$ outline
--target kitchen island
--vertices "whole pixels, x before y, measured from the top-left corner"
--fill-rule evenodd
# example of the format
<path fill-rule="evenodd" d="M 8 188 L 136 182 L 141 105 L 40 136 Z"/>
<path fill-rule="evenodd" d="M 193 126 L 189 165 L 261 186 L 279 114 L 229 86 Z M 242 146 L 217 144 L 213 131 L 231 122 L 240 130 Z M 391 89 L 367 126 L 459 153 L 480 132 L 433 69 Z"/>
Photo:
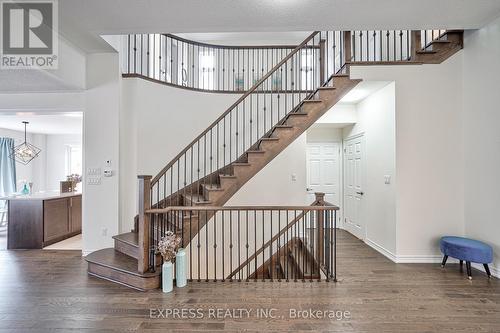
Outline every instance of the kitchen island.
<path fill-rule="evenodd" d="M 0 199 L 8 201 L 8 216 L 7 249 L 39 249 L 81 233 L 82 217 L 82 198 L 81 193 L 72 192 L 68 193 L 49 192 L 26 195 L 18 195 L 1 198 Z"/>

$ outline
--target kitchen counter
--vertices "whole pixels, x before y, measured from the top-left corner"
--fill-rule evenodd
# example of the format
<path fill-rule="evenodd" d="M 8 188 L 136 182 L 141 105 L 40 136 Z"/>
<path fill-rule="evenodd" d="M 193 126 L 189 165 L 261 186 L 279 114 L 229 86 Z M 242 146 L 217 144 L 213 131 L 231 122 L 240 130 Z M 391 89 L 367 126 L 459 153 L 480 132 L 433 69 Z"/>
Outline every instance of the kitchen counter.
<path fill-rule="evenodd" d="M 81 233 L 82 217 L 82 198 L 81 193 L 75 192 L 64 193 L 54 192 L 42 192 L 31 195 L 17 195 L 6 197 L 1 197 L 0 200 L 7 200 L 8 204 L 8 222 L 7 245 L 7 249 L 40 249 L 49 245 L 74 236 Z"/>
<path fill-rule="evenodd" d="M 47 200 L 51 199 L 64 198 L 76 196 L 80 196 L 82 194 L 79 192 L 75 192 L 61 193 L 57 191 L 49 191 L 47 192 L 39 192 L 32 194 L 28 195 L 20 194 L 11 195 L 11 196 L 0 197 L 0 200 Z"/>

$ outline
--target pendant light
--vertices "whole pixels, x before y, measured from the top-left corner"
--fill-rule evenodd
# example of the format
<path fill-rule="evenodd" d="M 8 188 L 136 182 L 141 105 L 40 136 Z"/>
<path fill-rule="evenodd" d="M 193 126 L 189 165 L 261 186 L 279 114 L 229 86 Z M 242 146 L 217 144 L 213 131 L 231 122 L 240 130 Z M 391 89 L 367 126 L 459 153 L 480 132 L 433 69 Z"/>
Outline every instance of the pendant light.
<path fill-rule="evenodd" d="M 25 137 L 24 142 L 14 147 L 9 157 L 22 164 L 27 165 L 31 161 L 38 156 L 41 151 L 42 150 L 27 142 L 27 132 L 26 127 L 29 122 L 23 120 L 24 127 L 24 131 Z"/>

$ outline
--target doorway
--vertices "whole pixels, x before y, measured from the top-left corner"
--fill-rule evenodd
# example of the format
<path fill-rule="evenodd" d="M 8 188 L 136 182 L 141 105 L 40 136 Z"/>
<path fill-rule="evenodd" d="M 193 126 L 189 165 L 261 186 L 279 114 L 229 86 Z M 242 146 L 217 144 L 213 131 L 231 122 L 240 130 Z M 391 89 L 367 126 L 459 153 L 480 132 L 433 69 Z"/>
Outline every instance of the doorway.
<path fill-rule="evenodd" d="M 306 171 L 307 169 L 307 202 L 310 203 L 314 201 L 315 197 L 314 192 L 320 192 L 325 193 L 325 201 L 340 206 L 340 143 L 335 142 L 323 143 L 307 143 L 307 155 L 306 159 L 307 163 Z"/>
<path fill-rule="evenodd" d="M 366 228 L 362 210 L 364 192 L 365 174 L 364 168 L 365 164 L 364 153 L 365 147 L 363 134 L 346 139 L 344 142 L 344 222 L 344 228 L 361 240 L 365 240 Z"/>

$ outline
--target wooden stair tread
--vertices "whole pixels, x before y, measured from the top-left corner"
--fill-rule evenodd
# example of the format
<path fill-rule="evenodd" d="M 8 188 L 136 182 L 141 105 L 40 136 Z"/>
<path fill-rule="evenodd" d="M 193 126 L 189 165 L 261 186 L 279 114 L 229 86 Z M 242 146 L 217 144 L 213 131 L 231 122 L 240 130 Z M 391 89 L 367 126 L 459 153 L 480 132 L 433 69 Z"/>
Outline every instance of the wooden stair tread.
<path fill-rule="evenodd" d="M 323 100 L 319 99 L 307 99 L 309 100 L 305 100 L 301 103 L 323 103 Z"/>
<path fill-rule="evenodd" d="M 319 87 L 318 90 L 334 90 L 337 88 L 335 87 L 330 86 L 326 86 L 324 87 Z"/>
<path fill-rule="evenodd" d="M 437 51 L 429 50 L 419 50 L 415 53 L 420 54 L 433 54 L 437 53 Z"/>
<path fill-rule="evenodd" d="M 274 126 L 275 130 L 277 128 L 281 128 L 290 129 L 294 128 L 294 126 L 282 124 L 280 125 L 276 125 Z"/>
<path fill-rule="evenodd" d="M 266 152 L 263 150 L 250 150 L 245 153 L 250 154 L 262 154 Z"/>
<path fill-rule="evenodd" d="M 259 140 L 261 141 L 278 141 L 279 139 L 280 138 L 272 137 L 264 137 Z"/>
<path fill-rule="evenodd" d="M 441 39 L 437 39 L 432 41 L 428 44 L 438 43 L 442 43 L 446 44 L 447 43 L 451 43 L 451 41 Z"/>
<path fill-rule="evenodd" d="M 129 233 L 125 233 L 113 236 L 112 238 L 119 241 L 129 244 L 129 245 L 137 247 L 138 245 L 138 233 L 136 232 L 127 232 Z"/>
<path fill-rule="evenodd" d="M 250 164 L 246 162 L 234 162 L 230 165 L 237 166 L 250 166 Z"/>
<path fill-rule="evenodd" d="M 125 273 L 139 277 L 145 278 L 154 277 L 160 275 L 160 271 L 153 272 L 149 272 L 142 274 L 138 272 L 138 260 L 117 251 L 113 248 L 107 248 L 101 250 L 95 251 L 86 256 L 85 259 L 87 262 L 103 266 Z"/>

